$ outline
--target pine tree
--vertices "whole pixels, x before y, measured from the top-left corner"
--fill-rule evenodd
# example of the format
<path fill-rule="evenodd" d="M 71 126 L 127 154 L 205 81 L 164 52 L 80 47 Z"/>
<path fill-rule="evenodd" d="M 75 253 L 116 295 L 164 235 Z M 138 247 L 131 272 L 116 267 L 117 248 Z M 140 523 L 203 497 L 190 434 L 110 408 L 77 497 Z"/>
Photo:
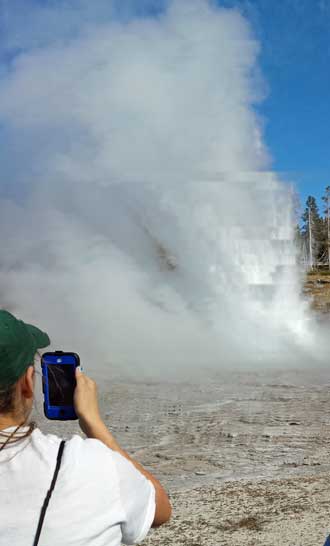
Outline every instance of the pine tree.
<path fill-rule="evenodd" d="M 322 201 L 323 199 L 325 205 L 324 210 L 325 217 L 326 231 L 326 254 L 327 262 L 329 270 L 330 270 L 330 186 L 327 186 L 325 190 L 325 194 L 322 198 Z"/>
<path fill-rule="evenodd" d="M 294 241 L 297 253 L 297 263 L 302 264 L 306 263 L 305 241 L 302 233 L 302 229 L 300 224 L 301 210 L 301 204 L 298 192 L 292 192 L 293 213 L 293 217 L 295 221 L 294 234 Z"/>
<path fill-rule="evenodd" d="M 306 208 L 302 218 L 304 223 L 302 229 L 302 234 L 307 252 L 308 260 L 308 266 L 312 269 L 316 266 L 324 259 L 325 243 L 325 221 L 320 217 L 318 206 L 315 197 L 309 196 L 306 202 Z"/>

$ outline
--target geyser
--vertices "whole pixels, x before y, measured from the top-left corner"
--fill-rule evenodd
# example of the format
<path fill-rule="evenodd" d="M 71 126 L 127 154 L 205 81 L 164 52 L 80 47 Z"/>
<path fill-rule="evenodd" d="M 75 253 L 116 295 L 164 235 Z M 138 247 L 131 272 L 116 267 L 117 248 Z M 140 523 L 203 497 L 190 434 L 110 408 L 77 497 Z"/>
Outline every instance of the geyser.
<path fill-rule="evenodd" d="M 0 141 L 2 156 L 0 219 L 1 257 L 0 283 L 1 303 L 48 330 L 56 348 L 73 349 L 82 354 L 87 369 L 96 367 L 102 373 L 108 366 L 134 374 L 197 369 L 294 363 L 314 345 L 304 305 L 300 300 L 293 239 L 292 201 L 289 188 L 269 171 L 269 157 L 262 141 L 262 129 L 255 105 L 263 96 L 263 84 L 257 66 L 258 46 L 245 19 L 236 11 L 213 7 L 205 1 L 175 1 L 158 17 L 132 18 L 123 22 L 109 18 L 100 23 L 78 10 L 74 36 L 64 38 L 58 24 L 46 36 L 35 27 L 33 41 L 24 36 L 24 43 L 7 52 L 8 62 L 0 81 Z M 36 20 L 42 29 L 52 16 L 41 9 Z M 52 13 L 58 22 L 66 14 L 60 10 Z"/>

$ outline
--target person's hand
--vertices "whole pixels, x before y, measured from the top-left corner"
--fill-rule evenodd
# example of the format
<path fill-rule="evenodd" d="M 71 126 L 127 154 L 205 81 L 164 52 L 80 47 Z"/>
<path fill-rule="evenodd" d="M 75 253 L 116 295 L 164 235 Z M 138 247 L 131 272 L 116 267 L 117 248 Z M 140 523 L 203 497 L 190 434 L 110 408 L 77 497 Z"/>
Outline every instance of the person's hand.
<path fill-rule="evenodd" d="M 82 430 L 86 435 L 89 435 L 90 430 L 101 423 L 102 423 L 102 420 L 99 409 L 97 386 L 94 380 L 83 374 L 78 366 L 76 369 L 76 387 L 74 393 L 74 405 L 75 411 L 79 419 L 79 423 Z"/>

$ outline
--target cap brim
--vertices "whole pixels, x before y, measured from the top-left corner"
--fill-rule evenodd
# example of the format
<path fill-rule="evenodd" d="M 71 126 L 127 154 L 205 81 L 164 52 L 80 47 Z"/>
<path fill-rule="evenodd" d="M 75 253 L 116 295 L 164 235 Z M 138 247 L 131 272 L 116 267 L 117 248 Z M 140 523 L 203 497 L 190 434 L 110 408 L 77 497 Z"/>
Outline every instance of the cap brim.
<path fill-rule="evenodd" d="M 50 339 L 48 335 L 44 332 L 43 332 L 36 327 L 32 325 L 28 324 L 26 324 L 26 326 L 33 338 L 35 342 L 36 348 L 44 348 L 50 345 Z"/>

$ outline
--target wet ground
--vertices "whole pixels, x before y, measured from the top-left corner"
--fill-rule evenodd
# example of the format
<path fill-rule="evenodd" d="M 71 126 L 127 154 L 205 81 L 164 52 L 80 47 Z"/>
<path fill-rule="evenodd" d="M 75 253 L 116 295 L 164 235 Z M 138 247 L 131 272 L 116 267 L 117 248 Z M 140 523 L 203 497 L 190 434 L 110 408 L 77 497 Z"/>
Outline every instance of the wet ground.
<path fill-rule="evenodd" d="M 330 364 L 328 369 L 320 370 L 247 373 L 223 373 L 208 379 L 190 382 L 132 382 L 109 384 L 103 383 L 100 396 L 102 413 L 106 422 L 124 448 L 155 473 L 170 492 L 175 508 L 175 515 L 170 525 L 158 531 L 148 539 L 148 544 L 225 545 L 238 546 L 244 538 L 244 544 L 296 544 L 309 545 L 320 544 L 330 524 L 330 479 Z M 43 422 L 42 428 L 65 435 L 78 430 L 77 425 Z M 295 527 L 302 541 L 295 541 L 290 534 Z"/>
<path fill-rule="evenodd" d="M 155 471 L 171 489 L 177 490 L 216 481 L 235 480 L 242 478 L 262 478 L 290 476 L 300 473 L 306 474 L 330 470 L 330 363 L 329 370 L 307 371 L 222 374 L 209 381 L 202 380 L 198 383 L 179 382 L 118 383 L 101 390 L 101 406 L 104 419 L 122 445 Z M 48 430 L 71 430 L 71 424 L 48 423 L 44 424 Z"/>

